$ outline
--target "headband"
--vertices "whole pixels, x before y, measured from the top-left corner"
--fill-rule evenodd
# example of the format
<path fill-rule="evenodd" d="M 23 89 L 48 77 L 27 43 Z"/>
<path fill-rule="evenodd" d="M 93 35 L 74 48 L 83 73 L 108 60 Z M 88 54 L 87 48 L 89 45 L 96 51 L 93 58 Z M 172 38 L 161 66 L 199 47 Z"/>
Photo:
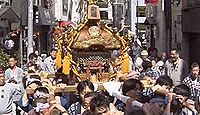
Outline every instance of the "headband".
<path fill-rule="evenodd" d="M 35 108 L 34 106 L 35 111 L 38 112 L 43 111 L 41 110 L 45 109 L 49 107 L 49 104 L 48 103 L 42 104 L 44 103 L 38 103 L 37 103 Z"/>
<path fill-rule="evenodd" d="M 34 94 L 34 96 L 33 94 L 34 99 L 39 98 L 48 98 L 49 96 L 50 95 L 43 92 L 41 92 L 37 90 Z"/>

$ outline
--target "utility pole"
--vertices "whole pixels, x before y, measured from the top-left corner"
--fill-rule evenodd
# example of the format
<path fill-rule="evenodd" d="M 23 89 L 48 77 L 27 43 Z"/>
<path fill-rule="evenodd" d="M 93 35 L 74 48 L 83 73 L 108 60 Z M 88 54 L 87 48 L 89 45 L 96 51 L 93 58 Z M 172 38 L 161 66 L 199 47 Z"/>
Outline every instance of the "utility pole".
<path fill-rule="evenodd" d="M 134 0 L 131 0 L 131 31 L 134 31 L 134 13 L 135 15 L 134 10 L 135 5 L 134 4 Z"/>
<path fill-rule="evenodd" d="M 172 9 L 171 2 L 167 1 L 169 0 L 164 0 L 164 5 L 165 3 L 164 7 L 165 11 L 164 10 L 165 14 L 165 18 L 166 30 L 166 48 L 169 52 L 171 50 L 172 46 Z"/>
<path fill-rule="evenodd" d="M 22 33 L 23 31 L 21 27 L 20 29 L 20 64 L 23 65 L 23 50 L 22 41 L 23 41 L 22 37 Z"/>
<path fill-rule="evenodd" d="M 30 55 L 28 54 L 33 53 L 33 0 L 28 0 L 28 42 L 27 55 Z"/>
<path fill-rule="evenodd" d="M 139 18 L 139 5 L 138 0 L 137 1 L 137 7 L 136 11 L 137 15 L 136 13 L 137 19 L 137 24 L 136 33 L 138 39 L 139 37 L 139 22 L 138 24 Z"/>

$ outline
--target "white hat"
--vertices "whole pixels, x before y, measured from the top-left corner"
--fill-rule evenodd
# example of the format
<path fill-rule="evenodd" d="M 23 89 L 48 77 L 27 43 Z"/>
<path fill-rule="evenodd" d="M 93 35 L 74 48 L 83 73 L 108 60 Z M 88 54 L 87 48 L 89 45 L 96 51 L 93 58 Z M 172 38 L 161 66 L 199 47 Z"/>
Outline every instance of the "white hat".
<path fill-rule="evenodd" d="M 41 82 L 39 79 L 35 78 L 28 78 L 26 81 L 26 86 L 27 86 L 33 83 L 34 82 Z"/>
<path fill-rule="evenodd" d="M 144 49 L 141 53 L 141 55 L 147 56 L 148 54 L 149 53 L 145 50 Z"/>

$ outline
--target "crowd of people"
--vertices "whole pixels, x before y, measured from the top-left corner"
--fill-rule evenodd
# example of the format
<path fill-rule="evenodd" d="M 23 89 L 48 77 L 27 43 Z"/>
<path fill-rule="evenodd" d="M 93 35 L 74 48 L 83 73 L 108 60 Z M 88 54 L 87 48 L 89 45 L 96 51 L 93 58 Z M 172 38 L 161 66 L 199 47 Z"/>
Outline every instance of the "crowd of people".
<path fill-rule="evenodd" d="M 158 55 L 158 50 L 155 48 L 150 48 L 147 50 L 142 50 L 138 56 L 130 57 L 131 63 L 129 63 L 131 68 L 130 73 L 125 73 L 117 74 L 119 79 L 112 79 L 112 81 L 101 83 L 104 88 L 100 90 L 97 88 L 99 84 L 94 83 L 89 80 L 85 80 L 78 83 L 76 87 L 76 92 L 65 92 L 61 91 L 57 92 L 55 90 L 55 86 L 66 87 L 66 83 L 55 81 L 55 78 L 41 77 L 45 75 L 35 74 L 44 71 L 51 74 L 55 74 L 58 71 L 55 67 L 56 55 L 57 51 L 53 48 L 50 52 L 50 56 L 43 59 L 41 57 L 37 52 L 29 54 L 29 61 L 24 65 L 21 68 L 17 66 L 17 59 L 14 55 L 9 58 L 9 67 L 5 71 L 1 70 L 4 80 L 0 79 L 2 86 L 0 90 L 0 115 L 81 115 L 133 115 L 196 115 L 200 114 L 200 89 L 199 66 L 198 62 L 193 62 L 189 68 L 184 60 L 180 58 L 179 52 L 177 49 L 173 49 L 168 53 L 163 51 L 160 57 Z M 107 67 L 108 71 L 119 72 L 112 64 Z M 117 59 L 117 52 L 115 56 L 115 62 Z"/>

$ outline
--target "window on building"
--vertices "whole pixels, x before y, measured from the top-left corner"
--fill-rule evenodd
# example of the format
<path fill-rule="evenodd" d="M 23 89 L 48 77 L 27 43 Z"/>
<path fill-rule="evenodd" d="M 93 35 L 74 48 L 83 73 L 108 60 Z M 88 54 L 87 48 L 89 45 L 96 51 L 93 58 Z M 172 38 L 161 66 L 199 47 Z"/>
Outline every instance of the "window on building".
<path fill-rule="evenodd" d="M 108 12 L 106 11 L 100 11 L 100 15 L 101 19 L 103 19 L 107 20 L 108 18 Z"/>
<path fill-rule="evenodd" d="M 108 13 L 110 12 L 108 6 L 108 1 L 106 0 L 98 0 L 97 3 L 98 7 L 99 5 L 100 15 L 102 20 L 108 20 Z"/>

